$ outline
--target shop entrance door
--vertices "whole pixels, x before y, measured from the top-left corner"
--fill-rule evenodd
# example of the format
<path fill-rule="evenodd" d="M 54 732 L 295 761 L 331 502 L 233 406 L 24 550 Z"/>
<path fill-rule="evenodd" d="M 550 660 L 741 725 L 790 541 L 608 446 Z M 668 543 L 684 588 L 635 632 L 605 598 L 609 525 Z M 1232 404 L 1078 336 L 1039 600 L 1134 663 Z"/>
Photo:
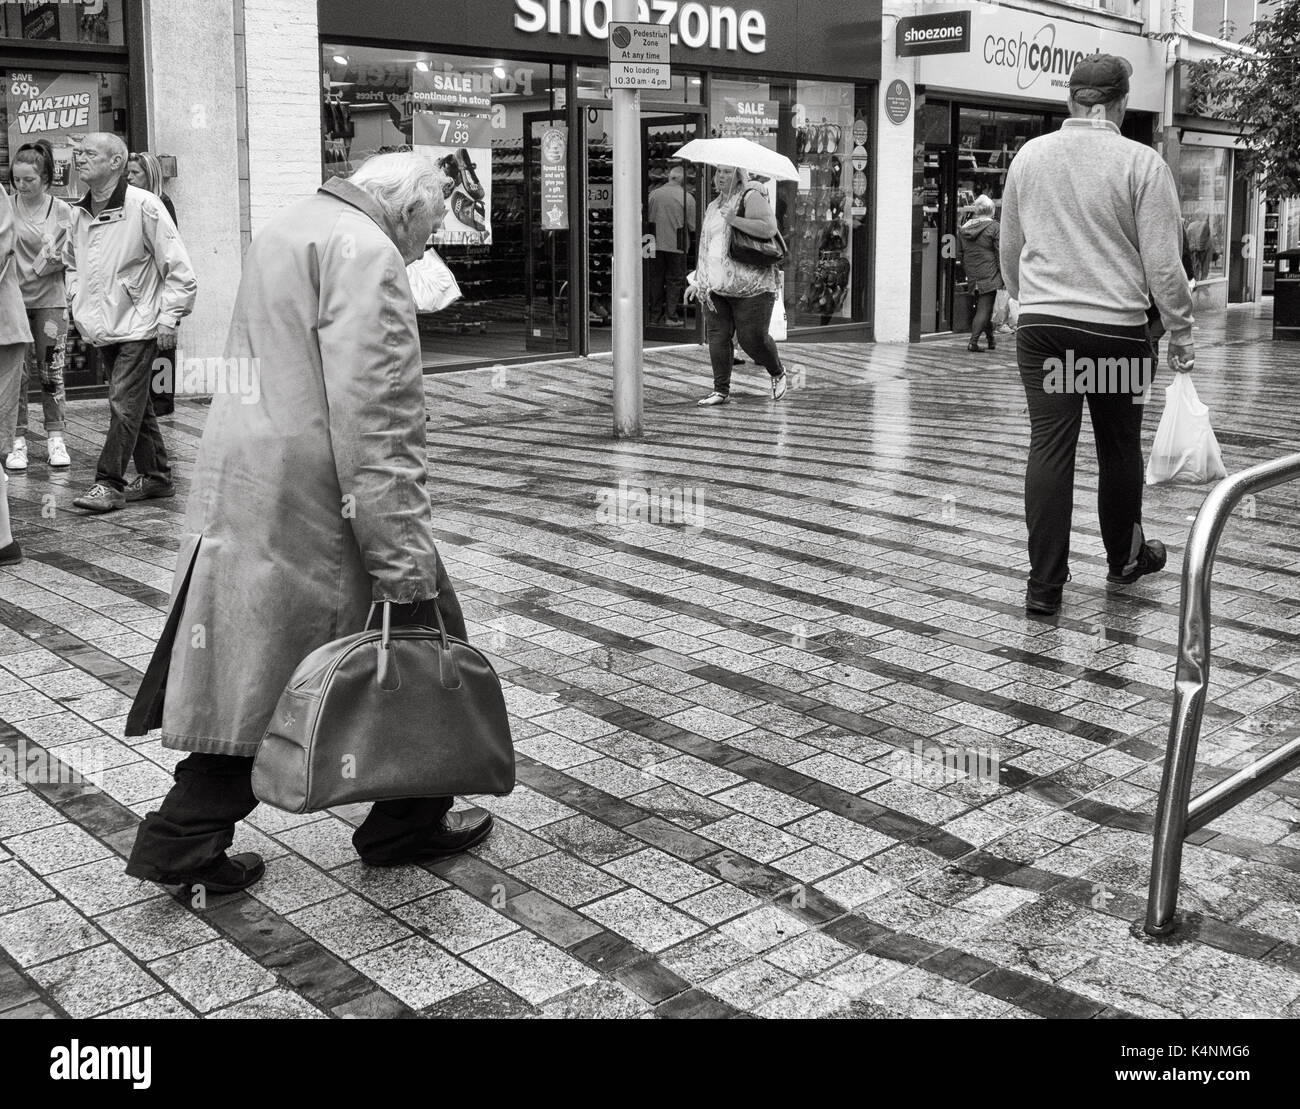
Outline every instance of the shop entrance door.
<path fill-rule="evenodd" d="M 955 241 L 956 224 L 955 211 L 957 148 L 952 145 L 926 144 L 923 191 L 921 308 L 920 330 L 923 334 L 946 332 L 954 329 Z"/>
<path fill-rule="evenodd" d="M 524 207 L 525 283 L 527 294 L 525 343 L 526 350 L 552 353 L 573 350 L 576 337 L 573 320 L 569 257 L 574 216 L 566 211 L 564 220 L 552 219 L 552 223 L 566 222 L 566 227 L 548 228 L 542 211 L 543 193 L 541 165 L 553 159 L 544 156 L 543 143 L 555 140 L 547 134 L 555 129 L 568 130 L 564 112 L 528 112 L 523 115 L 524 141 L 519 175 L 518 202 Z M 566 179 L 568 167 L 567 152 L 550 152 L 557 157 L 562 153 Z"/>
<path fill-rule="evenodd" d="M 642 199 L 639 216 L 643 261 L 643 335 L 647 344 L 697 342 L 703 339 L 703 318 L 696 305 L 683 305 L 684 275 L 694 268 L 699 221 L 703 214 L 706 168 L 670 157 L 680 145 L 705 133 L 703 111 L 683 111 L 684 104 L 662 109 L 643 104 L 641 124 Z M 601 100 L 584 101 L 585 152 L 583 191 L 586 208 L 585 323 L 587 352 L 605 352 L 612 348 L 613 144 L 612 102 Z M 666 186 L 668 191 L 656 196 L 654 208 L 664 226 L 662 236 L 651 221 L 650 193 Z M 669 176 L 674 165 L 682 167 L 681 193 Z M 671 249 L 659 251 L 661 238 Z"/>

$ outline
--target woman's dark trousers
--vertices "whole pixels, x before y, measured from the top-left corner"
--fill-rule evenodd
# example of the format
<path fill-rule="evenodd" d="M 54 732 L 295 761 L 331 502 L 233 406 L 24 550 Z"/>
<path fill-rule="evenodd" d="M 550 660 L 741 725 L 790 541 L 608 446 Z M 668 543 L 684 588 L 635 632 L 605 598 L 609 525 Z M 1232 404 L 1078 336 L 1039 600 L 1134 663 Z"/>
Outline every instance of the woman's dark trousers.
<path fill-rule="evenodd" d="M 729 395 L 732 373 L 733 335 L 743 350 L 757 364 L 763 366 L 772 378 L 780 377 L 785 372 L 769 329 L 776 293 L 767 293 L 744 297 L 729 297 L 714 292 L 711 297 L 714 309 L 706 309 L 706 333 L 714 379 L 714 390 L 723 395 Z"/>

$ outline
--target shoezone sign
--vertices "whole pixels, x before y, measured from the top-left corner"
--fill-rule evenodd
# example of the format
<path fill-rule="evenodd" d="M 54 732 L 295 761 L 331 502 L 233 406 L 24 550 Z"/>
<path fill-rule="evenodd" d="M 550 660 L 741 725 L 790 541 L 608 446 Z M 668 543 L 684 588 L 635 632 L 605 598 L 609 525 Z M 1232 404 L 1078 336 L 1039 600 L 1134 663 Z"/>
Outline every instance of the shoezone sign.
<path fill-rule="evenodd" d="M 674 0 L 637 0 L 637 20 L 639 24 L 653 24 L 665 29 L 670 44 L 694 49 L 703 48 L 761 54 L 766 51 L 766 21 L 763 12 L 753 9 L 738 11 L 734 6 Z M 610 35 L 613 0 L 515 0 L 514 26 L 517 31 L 602 40 Z"/>
<path fill-rule="evenodd" d="M 412 145 L 416 151 L 430 160 L 443 176 L 442 187 L 447 210 L 443 223 L 432 239 L 433 245 L 487 245 L 491 243 L 491 144 L 492 118 L 490 112 L 445 109 L 413 112 Z"/>

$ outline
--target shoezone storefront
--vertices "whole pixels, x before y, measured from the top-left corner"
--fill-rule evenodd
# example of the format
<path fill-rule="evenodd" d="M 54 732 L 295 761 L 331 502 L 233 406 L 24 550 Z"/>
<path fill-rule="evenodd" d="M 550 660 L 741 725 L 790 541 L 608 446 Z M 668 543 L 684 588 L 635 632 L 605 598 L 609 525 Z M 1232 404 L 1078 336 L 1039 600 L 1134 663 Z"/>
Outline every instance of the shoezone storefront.
<path fill-rule="evenodd" d="M 1066 104 L 1070 72 L 1083 56 L 1101 51 L 1128 59 L 1133 68 L 1128 107 L 1122 130 L 1129 138 L 1151 145 L 1164 100 L 1165 46 L 1142 37 L 1024 11 L 982 4 L 924 5 L 925 14 L 898 19 L 889 44 L 899 58 L 915 57 L 917 90 L 914 116 L 913 261 L 912 336 L 969 329 L 972 297 L 955 248 L 955 237 L 981 195 L 993 200 L 996 220 L 1001 218 L 1001 200 L 1010 164 L 1027 140 L 1057 130 L 1069 113 Z"/>
<path fill-rule="evenodd" d="M 420 315 L 426 370 L 608 351 L 612 345 L 613 116 L 607 64 L 611 0 L 319 0 L 323 177 L 346 175 L 373 153 L 416 148 L 434 160 L 449 181 L 448 214 L 434 244 L 454 272 L 464 297 L 443 312 Z M 800 180 L 766 185 L 790 254 L 782 274 L 789 326 L 801 338 L 868 338 L 872 247 L 867 214 L 873 209 L 874 105 L 879 72 L 880 8 L 842 7 L 815 0 L 754 0 L 720 3 L 647 0 L 638 18 L 670 27 L 672 88 L 641 92 L 642 232 L 647 345 L 703 341 L 703 320 L 695 305 L 683 305 L 684 275 L 695 266 L 700 220 L 712 196 L 711 169 L 672 159 L 677 147 L 695 137 L 742 135 L 789 156 L 799 168 Z"/>

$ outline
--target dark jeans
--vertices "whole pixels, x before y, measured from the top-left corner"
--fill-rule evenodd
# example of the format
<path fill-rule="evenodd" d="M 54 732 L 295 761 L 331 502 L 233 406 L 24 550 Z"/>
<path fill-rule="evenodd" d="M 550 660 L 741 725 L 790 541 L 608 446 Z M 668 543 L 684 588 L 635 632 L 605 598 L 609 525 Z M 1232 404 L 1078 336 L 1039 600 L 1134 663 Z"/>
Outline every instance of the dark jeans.
<path fill-rule="evenodd" d="M 233 841 L 235 824 L 249 815 L 258 804 L 250 785 L 253 758 L 217 754 L 193 753 L 176 765 L 175 783 L 156 812 L 150 812 L 140 826 L 125 873 L 152 882 L 189 874 L 220 858 Z M 378 801 L 353 836 L 353 845 L 366 863 L 398 862 L 418 851 L 454 804 L 452 796 Z M 467 635 L 459 602 L 439 560 L 437 601 L 448 635 L 463 639 Z M 394 606 L 393 623 L 436 625 L 431 600 L 415 604 Z"/>
<path fill-rule="evenodd" d="M 746 354 L 757 364 L 763 366 L 774 379 L 785 372 L 769 329 L 776 293 L 767 293 L 744 297 L 730 297 L 714 292 L 711 298 L 714 304 L 714 310 L 706 309 L 706 333 L 714 379 L 714 390 L 723 395 L 729 395 L 732 372 L 733 335 Z"/>
<path fill-rule="evenodd" d="M 159 372 L 151 373 L 151 399 L 156 415 L 170 415 L 174 411 L 175 379 L 176 370 L 174 357 L 175 351 L 160 352 L 156 356 Z"/>
<path fill-rule="evenodd" d="M 1144 477 L 1140 434 L 1145 407 L 1133 391 L 1106 391 L 1099 386 L 1089 391 L 1048 391 L 1049 359 L 1124 359 L 1127 365 L 1139 367 L 1153 354 L 1144 327 L 1118 327 L 1070 321 L 1040 314 L 1021 315 L 1016 335 L 1018 364 L 1026 395 L 1031 423 L 1031 440 L 1025 480 L 1025 497 L 1032 582 L 1043 587 L 1059 586 L 1068 579 L 1069 541 L 1073 507 L 1075 457 L 1085 398 L 1093 427 L 1099 466 L 1098 511 L 1102 537 L 1110 568 L 1121 572 L 1143 540 L 1141 521 Z M 1148 374 L 1154 373 L 1154 363 L 1147 361 Z"/>
<path fill-rule="evenodd" d="M 990 345 L 994 344 L 994 330 L 992 319 L 996 296 L 996 291 L 990 291 L 976 294 L 971 326 L 970 339 L 970 344 L 977 344 L 979 335 L 985 332 Z"/>
<path fill-rule="evenodd" d="M 170 467 L 166 450 L 152 405 L 150 390 L 157 348 L 155 340 L 106 345 L 101 347 L 108 372 L 110 421 L 108 432 L 98 463 L 95 481 L 119 491 L 125 488 L 125 474 L 128 463 L 133 461 L 138 474 L 165 482 L 170 482 Z"/>
<path fill-rule="evenodd" d="M 652 324 L 665 314 L 665 297 L 667 316 L 680 316 L 683 311 L 683 295 L 685 286 L 686 256 L 681 252 L 658 250 L 649 260 L 649 314 Z"/>

